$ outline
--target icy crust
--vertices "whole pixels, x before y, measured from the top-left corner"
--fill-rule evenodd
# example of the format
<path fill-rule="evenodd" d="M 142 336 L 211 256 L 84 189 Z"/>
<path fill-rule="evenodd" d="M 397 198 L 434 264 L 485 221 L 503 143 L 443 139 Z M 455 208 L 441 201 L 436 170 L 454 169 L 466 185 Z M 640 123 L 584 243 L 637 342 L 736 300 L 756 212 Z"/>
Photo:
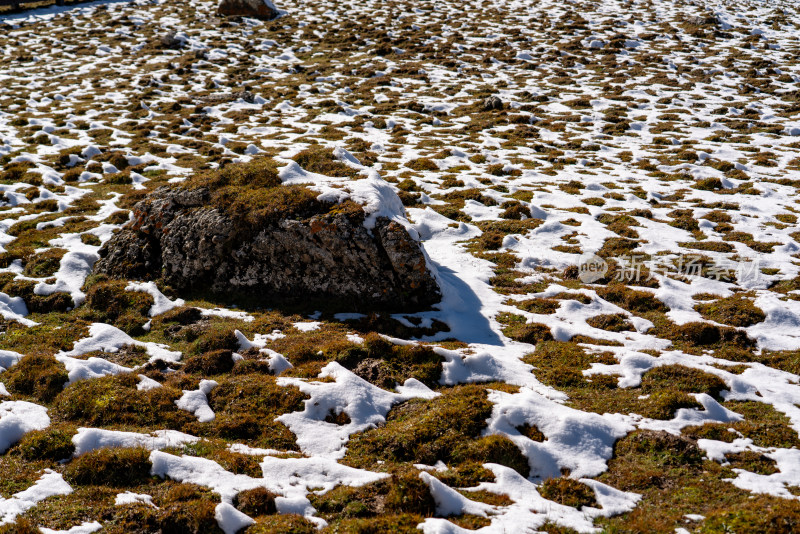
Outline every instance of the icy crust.
<path fill-rule="evenodd" d="M 207 459 L 187 456 L 178 457 L 164 452 L 154 451 L 150 457 L 153 475 L 169 478 L 181 482 L 193 483 L 207 487 L 220 495 L 224 507 L 222 511 L 223 520 L 229 515 L 233 498 L 241 491 L 262 487 L 280 495 L 275 501 L 279 513 L 302 515 L 320 527 L 327 525 L 324 520 L 313 515 L 315 511 L 307 497 L 309 493 L 323 494 L 341 484 L 357 487 L 385 478 L 390 475 L 371 472 L 341 465 L 333 459 L 321 457 L 301 458 L 283 458 L 265 457 L 261 464 L 263 479 L 228 472 L 215 462 Z"/>
<path fill-rule="evenodd" d="M 583 533 L 600 531 L 592 525 L 595 518 L 608 517 L 633 510 L 639 499 L 639 495 L 620 491 L 592 479 L 579 479 L 594 490 L 600 508 L 582 507 L 579 511 L 572 507 L 559 504 L 544 498 L 540 495 L 536 485 L 512 469 L 498 464 L 485 464 L 495 474 L 496 482 L 485 482 L 469 490 L 490 492 L 509 496 L 515 503 L 505 507 L 497 507 L 470 500 L 427 473 L 421 473 L 421 477 L 429 486 L 437 506 L 437 513 L 443 516 L 468 513 L 488 517 L 491 521 L 490 525 L 476 531 L 484 533 L 504 533 L 522 528 L 536 529 L 549 522 Z M 427 534 L 462 533 L 466 531 L 443 518 L 428 518 L 419 528 Z"/>
<path fill-rule="evenodd" d="M 71 351 L 58 353 L 55 358 L 66 367 L 69 377 L 68 384 L 81 380 L 109 375 L 132 372 L 134 369 L 117 364 L 100 357 L 79 358 L 85 354 L 97 351 L 114 353 L 126 346 L 137 346 L 145 348 L 152 361 L 161 360 L 167 362 L 177 362 L 181 357 L 181 353 L 169 350 L 165 345 L 151 342 L 142 342 L 135 340 L 125 333 L 114 326 L 102 323 L 93 323 L 89 329 L 89 337 L 77 341 Z"/>
<path fill-rule="evenodd" d="M 0 405 L 0 453 L 4 452 L 11 446 L 20 440 L 26 433 L 47 428 L 50 424 L 50 419 L 47 413 L 47 409 L 39 405 L 24 401 L 2 401 Z"/>
<path fill-rule="evenodd" d="M 282 415 L 276 419 L 286 425 L 297 437 L 297 442 L 303 452 L 310 456 L 337 459 L 344 457 L 346 444 L 351 435 L 377 426 L 385 421 L 385 416 L 394 404 L 414 398 L 430 398 L 439 395 L 417 380 L 410 378 L 397 387 L 398 393 L 388 392 L 362 379 L 336 362 L 331 362 L 320 371 L 319 379 L 331 378 L 334 382 L 320 382 L 291 378 L 278 378 L 278 386 L 295 386 L 302 392 L 311 396 L 305 403 L 304 411 Z M 350 423 L 338 425 L 324 421 L 329 414 L 337 415 L 343 411 L 350 417 Z"/>
<path fill-rule="evenodd" d="M 302 185 L 319 192 L 318 201 L 340 203 L 349 199 L 362 206 L 366 215 L 363 225 L 370 230 L 374 228 L 378 218 L 382 217 L 401 224 L 408 230 L 413 230 L 413 226 L 406 217 L 404 206 L 393 187 L 382 178 L 376 170 L 364 166 L 343 147 L 335 147 L 334 156 L 349 166 L 363 171 L 367 176 L 354 179 L 330 177 L 305 170 L 295 162 L 290 162 L 280 170 L 278 175 L 284 185 Z M 415 230 L 410 233 L 414 239 L 420 239 Z"/>
<path fill-rule="evenodd" d="M 91 428 L 79 428 L 72 441 L 75 447 L 74 457 L 102 448 L 129 448 L 142 447 L 151 450 L 157 450 L 172 447 L 177 447 L 198 442 L 199 438 L 173 430 L 159 430 L 148 434 Z"/>
<path fill-rule="evenodd" d="M 44 473 L 35 484 L 23 491 L 16 493 L 10 498 L 7 499 L 0 497 L 0 525 L 13 523 L 16 517 L 24 513 L 41 501 L 53 496 L 62 495 L 69 495 L 73 491 L 69 484 L 65 482 L 60 474 L 45 468 Z"/>

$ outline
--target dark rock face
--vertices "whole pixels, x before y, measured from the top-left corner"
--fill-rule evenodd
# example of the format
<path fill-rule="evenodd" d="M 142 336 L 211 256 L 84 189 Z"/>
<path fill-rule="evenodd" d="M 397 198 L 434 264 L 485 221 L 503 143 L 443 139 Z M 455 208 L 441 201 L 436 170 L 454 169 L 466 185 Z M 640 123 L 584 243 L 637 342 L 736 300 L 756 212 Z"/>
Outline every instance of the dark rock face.
<path fill-rule="evenodd" d="M 484 100 L 483 107 L 485 111 L 499 110 L 503 109 L 504 105 L 502 101 L 499 97 L 493 95 L 489 97 Z"/>
<path fill-rule="evenodd" d="M 219 14 L 225 16 L 238 16 L 249 17 L 264 20 L 272 20 L 280 14 L 270 0 L 221 0 L 218 10 Z"/>
<path fill-rule="evenodd" d="M 320 300 L 344 311 L 378 309 L 410 310 L 423 308 L 440 300 L 439 288 L 427 268 L 422 248 L 401 225 L 386 218 L 379 218 L 371 233 L 361 223 L 344 213 L 326 213 L 299 220 L 289 218 L 267 223 L 258 228 L 249 228 L 208 203 L 209 191 L 205 188 L 188 190 L 163 187 L 153 192 L 134 207 L 134 220 L 113 236 L 100 251 L 101 258 L 93 270 L 116 278 L 137 279 L 162 278 L 165 283 L 179 290 L 206 291 L 225 297 L 243 296 L 250 299 L 262 299 L 266 307 Z"/>

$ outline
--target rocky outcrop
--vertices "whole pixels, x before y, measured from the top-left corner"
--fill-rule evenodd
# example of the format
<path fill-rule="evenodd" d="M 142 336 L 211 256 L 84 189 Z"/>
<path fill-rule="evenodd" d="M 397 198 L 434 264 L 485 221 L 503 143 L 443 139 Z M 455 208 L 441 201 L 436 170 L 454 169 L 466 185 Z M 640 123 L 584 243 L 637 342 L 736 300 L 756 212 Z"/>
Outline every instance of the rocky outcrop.
<path fill-rule="evenodd" d="M 346 209 L 336 205 L 323 213 L 263 220 L 256 226 L 210 202 L 212 195 L 208 188 L 190 189 L 162 187 L 134 206 L 134 219 L 112 237 L 100 251 L 101 259 L 95 263 L 95 272 L 126 279 L 160 279 L 179 291 L 210 292 L 224 297 L 256 299 L 266 307 L 277 307 L 283 304 L 319 302 L 345 311 L 377 309 L 408 310 L 421 309 L 440 300 L 439 288 L 427 267 L 422 248 L 399 223 L 379 217 L 370 231 L 363 224 L 364 214 L 359 207 Z"/>
<path fill-rule="evenodd" d="M 225 16 L 238 16 L 254 18 L 262 20 L 271 20 L 279 16 L 280 12 L 278 10 L 270 0 L 221 0 L 218 10 L 219 14 Z"/>

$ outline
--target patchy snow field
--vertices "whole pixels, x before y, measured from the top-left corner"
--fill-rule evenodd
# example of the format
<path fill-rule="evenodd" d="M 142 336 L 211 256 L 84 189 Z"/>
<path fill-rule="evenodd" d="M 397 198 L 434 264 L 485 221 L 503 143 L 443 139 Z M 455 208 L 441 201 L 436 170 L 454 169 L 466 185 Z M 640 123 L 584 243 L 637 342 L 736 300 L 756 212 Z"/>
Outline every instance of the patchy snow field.
<path fill-rule="evenodd" d="M 405 2 L 399 0 L 283 1 L 287 14 L 272 22 L 216 18 L 214 1 L 94 2 L 0 16 L 0 532 L 427 532 L 791 532 L 800 530 L 800 196 L 800 14 L 796 1 L 516 0 Z M 340 309 L 285 309 L 280 302 L 223 302 L 202 294 L 180 295 L 157 282 L 117 281 L 90 275 L 100 249 L 148 190 L 252 157 L 275 159 L 284 183 L 308 185 L 330 201 L 352 196 L 374 214 L 394 216 L 420 237 L 445 298 L 434 309 L 414 314 L 362 314 Z"/>

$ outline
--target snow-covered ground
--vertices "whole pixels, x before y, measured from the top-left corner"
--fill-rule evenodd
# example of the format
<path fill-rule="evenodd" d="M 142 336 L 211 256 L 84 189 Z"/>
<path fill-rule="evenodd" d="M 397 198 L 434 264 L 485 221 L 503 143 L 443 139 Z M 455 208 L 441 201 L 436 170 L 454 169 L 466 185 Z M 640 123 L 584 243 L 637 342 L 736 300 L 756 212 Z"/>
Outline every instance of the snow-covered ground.
<path fill-rule="evenodd" d="M 453 532 L 595 531 L 607 526 L 634 531 L 716 530 L 738 512 L 741 531 L 760 531 L 766 522 L 797 525 L 800 508 L 800 274 L 797 188 L 800 184 L 800 14 L 794 2 L 555 1 L 413 2 L 367 0 L 282 2 L 287 14 L 275 21 L 220 20 L 211 1 L 97 2 L 0 16 L 0 316 L 0 480 L 0 525 L 25 519 L 46 530 L 124 532 L 123 508 L 160 522 L 185 505 L 165 488 L 181 483 L 207 488 L 208 517 L 225 532 L 286 532 L 289 528 Z M 283 311 L 278 301 L 248 307 L 175 293 L 155 282 L 111 282 L 89 277 L 99 251 L 145 191 L 224 164 L 273 157 L 285 184 L 307 184 L 327 200 L 354 198 L 372 214 L 393 216 L 420 238 L 443 293 L 443 302 L 422 313 L 369 317 L 344 309 Z M 75 465 L 105 449 L 147 449 L 151 479 L 89 493 Z M 295 154 L 318 144 L 354 172 L 355 178 L 321 176 L 293 161 Z M 460 430 L 460 413 L 436 420 L 461 393 L 474 396 L 477 430 Z M 247 512 L 238 495 L 260 488 L 270 490 L 277 514 Z M 37 453 L 36 440 L 63 434 L 75 447 L 68 455 Z M 421 484 L 428 508 L 391 499 Z M 381 370 L 378 378 L 347 356 L 360 350 Z M 414 350 L 439 360 L 433 377 Z M 203 309 L 189 320 L 181 316 L 191 305 Z M 462 432 L 443 448 L 449 427 Z"/>

